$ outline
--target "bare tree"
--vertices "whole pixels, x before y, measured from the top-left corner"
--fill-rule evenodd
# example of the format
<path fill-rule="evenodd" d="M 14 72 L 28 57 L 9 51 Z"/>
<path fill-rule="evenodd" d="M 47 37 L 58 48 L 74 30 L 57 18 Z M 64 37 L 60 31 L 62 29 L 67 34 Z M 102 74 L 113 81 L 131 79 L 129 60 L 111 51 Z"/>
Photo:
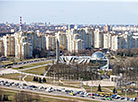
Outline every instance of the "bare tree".
<path fill-rule="evenodd" d="M 32 102 L 33 99 L 31 93 L 27 93 L 27 92 L 22 91 L 17 93 L 16 93 L 14 97 L 15 102 Z"/>

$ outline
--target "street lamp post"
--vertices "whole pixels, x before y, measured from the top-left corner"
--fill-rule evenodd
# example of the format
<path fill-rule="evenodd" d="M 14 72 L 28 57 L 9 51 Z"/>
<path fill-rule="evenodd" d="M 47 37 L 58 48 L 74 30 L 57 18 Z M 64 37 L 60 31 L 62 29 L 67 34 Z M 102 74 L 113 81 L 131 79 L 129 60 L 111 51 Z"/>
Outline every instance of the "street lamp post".
<path fill-rule="evenodd" d="M 125 102 L 127 102 L 127 93 L 128 89 L 125 89 Z"/>
<path fill-rule="evenodd" d="M 19 76 L 19 82 L 21 86 L 21 72 Z M 20 89 L 19 92 L 21 91 Z"/>
<path fill-rule="evenodd" d="M 82 88 L 82 82 L 83 78 L 80 78 L 80 88 Z"/>
<path fill-rule="evenodd" d="M 19 79 L 20 85 L 21 83 L 21 74 L 20 72 Z"/>
<path fill-rule="evenodd" d="M 91 97 L 92 95 L 92 79 L 91 81 Z"/>
<path fill-rule="evenodd" d="M 138 97 L 138 90 L 134 91 L 136 92 L 136 97 Z"/>
<path fill-rule="evenodd" d="M 56 73 L 54 71 L 53 75 L 54 73 L 54 78 L 53 83 L 55 83 L 55 75 Z"/>

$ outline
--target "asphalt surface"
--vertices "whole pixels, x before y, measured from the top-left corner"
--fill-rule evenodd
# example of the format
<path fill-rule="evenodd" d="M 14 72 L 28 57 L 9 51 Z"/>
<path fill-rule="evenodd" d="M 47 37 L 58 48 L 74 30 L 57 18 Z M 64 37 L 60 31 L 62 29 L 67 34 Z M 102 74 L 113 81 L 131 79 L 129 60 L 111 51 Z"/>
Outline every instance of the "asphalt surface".
<path fill-rule="evenodd" d="M 12 68 L 22 67 L 27 65 L 39 63 L 44 62 L 48 62 L 56 59 L 47 59 L 49 60 L 42 61 L 32 62 L 24 64 L 22 64 L 12 65 Z"/>
<path fill-rule="evenodd" d="M 37 87 L 37 88 L 30 89 L 30 85 L 28 84 L 26 85 L 29 87 L 24 87 L 24 89 L 22 85 L 25 83 L 23 83 L 12 80 L 13 81 L 6 81 L 9 79 L 5 80 L 3 79 L 5 78 L 0 78 L 0 81 L 4 80 L 5 81 L 4 83 L 8 83 L 6 84 L 0 84 L 2 88 L 10 89 L 14 91 L 14 90 L 21 91 L 25 91 L 33 93 L 36 93 L 40 95 L 47 95 L 50 99 L 50 97 L 52 98 L 65 100 L 66 99 L 78 98 L 78 100 L 80 99 L 89 100 L 93 100 L 103 102 L 125 102 L 125 100 L 115 99 L 111 100 L 113 101 L 107 100 L 101 100 L 101 98 L 102 98 L 106 99 L 105 98 L 100 96 L 98 97 L 99 96 L 95 96 L 94 95 L 95 99 L 90 98 L 90 94 L 89 96 L 84 96 L 82 97 L 78 94 L 74 96 L 69 94 L 69 93 L 64 92 L 66 91 L 56 91 L 56 89 L 64 90 L 68 90 L 66 87 L 66 89 L 62 87 L 58 88 L 57 87 L 59 86 L 55 87 L 51 87 L 53 86 L 47 87 L 49 86 L 45 87 L 47 89 L 39 89 L 38 87 L 42 86 L 42 84 L 39 84 Z M 17 84 L 18 83 L 18 85 L 13 85 L 15 86 L 10 85 L 11 82 L 13 82 Z M 53 91 L 49 91 L 51 92 L 47 91 L 50 89 L 48 88 L 52 88 Z M 76 91 L 76 88 L 72 89 L 69 90 L 73 90 L 73 92 Z M 31 87 L 33 85 L 37 86 L 36 85 L 31 83 Z M 80 91 L 83 92 L 85 91 Z M 129 102 L 131 101 L 126 101 Z"/>
<path fill-rule="evenodd" d="M 104 101 L 99 99 L 92 99 L 85 97 L 73 96 L 67 95 L 63 93 L 64 94 L 58 93 L 51 92 L 53 93 L 40 92 L 35 90 L 24 89 L 20 89 L 12 87 L 8 87 L 2 86 L 0 87 L 13 90 L 22 91 L 24 91 L 32 93 L 36 93 L 40 95 L 40 94 L 47 95 L 51 95 L 47 97 L 52 98 L 58 99 L 65 100 L 65 99 L 70 100 L 68 99 L 69 97 L 71 101 L 71 98 L 75 98 L 87 100 L 93 100 L 103 102 L 105 102 L 105 99 Z M 62 98 L 63 96 L 66 97 L 68 98 Z M 110 102 L 112 101 L 107 101 Z M 54 96 L 55 96 L 55 97 L 54 98 Z"/>

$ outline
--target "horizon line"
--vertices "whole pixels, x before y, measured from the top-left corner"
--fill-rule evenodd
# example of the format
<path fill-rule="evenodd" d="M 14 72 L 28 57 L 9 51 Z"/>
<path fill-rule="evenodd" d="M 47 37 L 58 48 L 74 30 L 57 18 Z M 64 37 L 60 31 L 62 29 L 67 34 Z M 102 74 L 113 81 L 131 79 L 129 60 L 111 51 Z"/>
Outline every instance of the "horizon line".
<path fill-rule="evenodd" d="M 138 2 L 138 0 L 0 0 L 1 1 L 11 1 L 9 2 L 15 1 L 20 2 L 21 1 L 25 2 L 23 1 L 27 2 L 32 1 L 36 1 L 40 2 L 44 1 L 48 2 L 46 1 L 51 2 L 55 2 L 53 1 L 57 2 L 59 1 L 60 3 L 60 1 L 67 2 L 71 1 L 72 2 L 76 1 L 79 2 L 79 1 L 84 2 L 89 2 L 87 1 L 94 2 Z"/>

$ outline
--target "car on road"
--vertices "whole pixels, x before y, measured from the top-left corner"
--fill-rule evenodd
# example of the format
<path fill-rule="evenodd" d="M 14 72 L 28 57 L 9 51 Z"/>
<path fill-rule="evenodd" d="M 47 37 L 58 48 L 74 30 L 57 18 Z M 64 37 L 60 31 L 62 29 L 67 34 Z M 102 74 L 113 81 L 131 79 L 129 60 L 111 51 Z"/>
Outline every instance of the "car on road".
<path fill-rule="evenodd" d="M 94 96 L 90 96 L 90 98 L 95 99 L 95 97 Z"/>
<path fill-rule="evenodd" d="M 41 86 L 37 89 L 41 90 L 42 89 L 46 89 L 42 86 Z"/>
<path fill-rule="evenodd" d="M 131 98 L 127 97 L 126 96 L 125 101 L 129 101 L 129 99 Z"/>
<path fill-rule="evenodd" d="M 121 97 L 122 96 L 119 95 L 115 96 L 115 99 L 120 99 Z"/>
<path fill-rule="evenodd" d="M 135 98 L 130 98 L 130 101 L 133 102 L 138 102 L 138 98 L 133 97 Z"/>
<path fill-rule="evenodd" d="M 95 94 L 93 93 L 88 93 L 88 96 L 95 96 Z"/>
<path fill-rule="evenodd" d="M 5 67 L 6 69 L 11 68 L 11 65 L 9 65 Z"/>
<path fill-rule="evenodd" d="M 38 89 L 37 88 L 37 86 L 33 85 L 31 85 L 30 84 L 29 89 L 34 90 Z"/>
<path fill-rule="evenodd" d="M 124 100 L 125 98 L 126 97 L 121 97 L 120 100 Z"/>
<path fill-rule="evenodd" d="M 113 94 L 112 96 L 111 94 L 111 98 L 115 98 L 117 96 Z"/>
<path fill-rule="evenodd" d="M 112 98 L 108 97 L 106 97 L 106 100 L 112 100 Z"/>
<path fill-rule="evenodd" d="M 74 96 L 73 92 L 70 92 L 69 95 Z"/>
<path fill-rule="evenodd" d="M 82 94 L 80 94 L 80 97 L 86 97 Z"/>
<path fill-rule="evenodd" d="M 107 100 L 105 98 L 101 98 L 101 100 Z"/>

